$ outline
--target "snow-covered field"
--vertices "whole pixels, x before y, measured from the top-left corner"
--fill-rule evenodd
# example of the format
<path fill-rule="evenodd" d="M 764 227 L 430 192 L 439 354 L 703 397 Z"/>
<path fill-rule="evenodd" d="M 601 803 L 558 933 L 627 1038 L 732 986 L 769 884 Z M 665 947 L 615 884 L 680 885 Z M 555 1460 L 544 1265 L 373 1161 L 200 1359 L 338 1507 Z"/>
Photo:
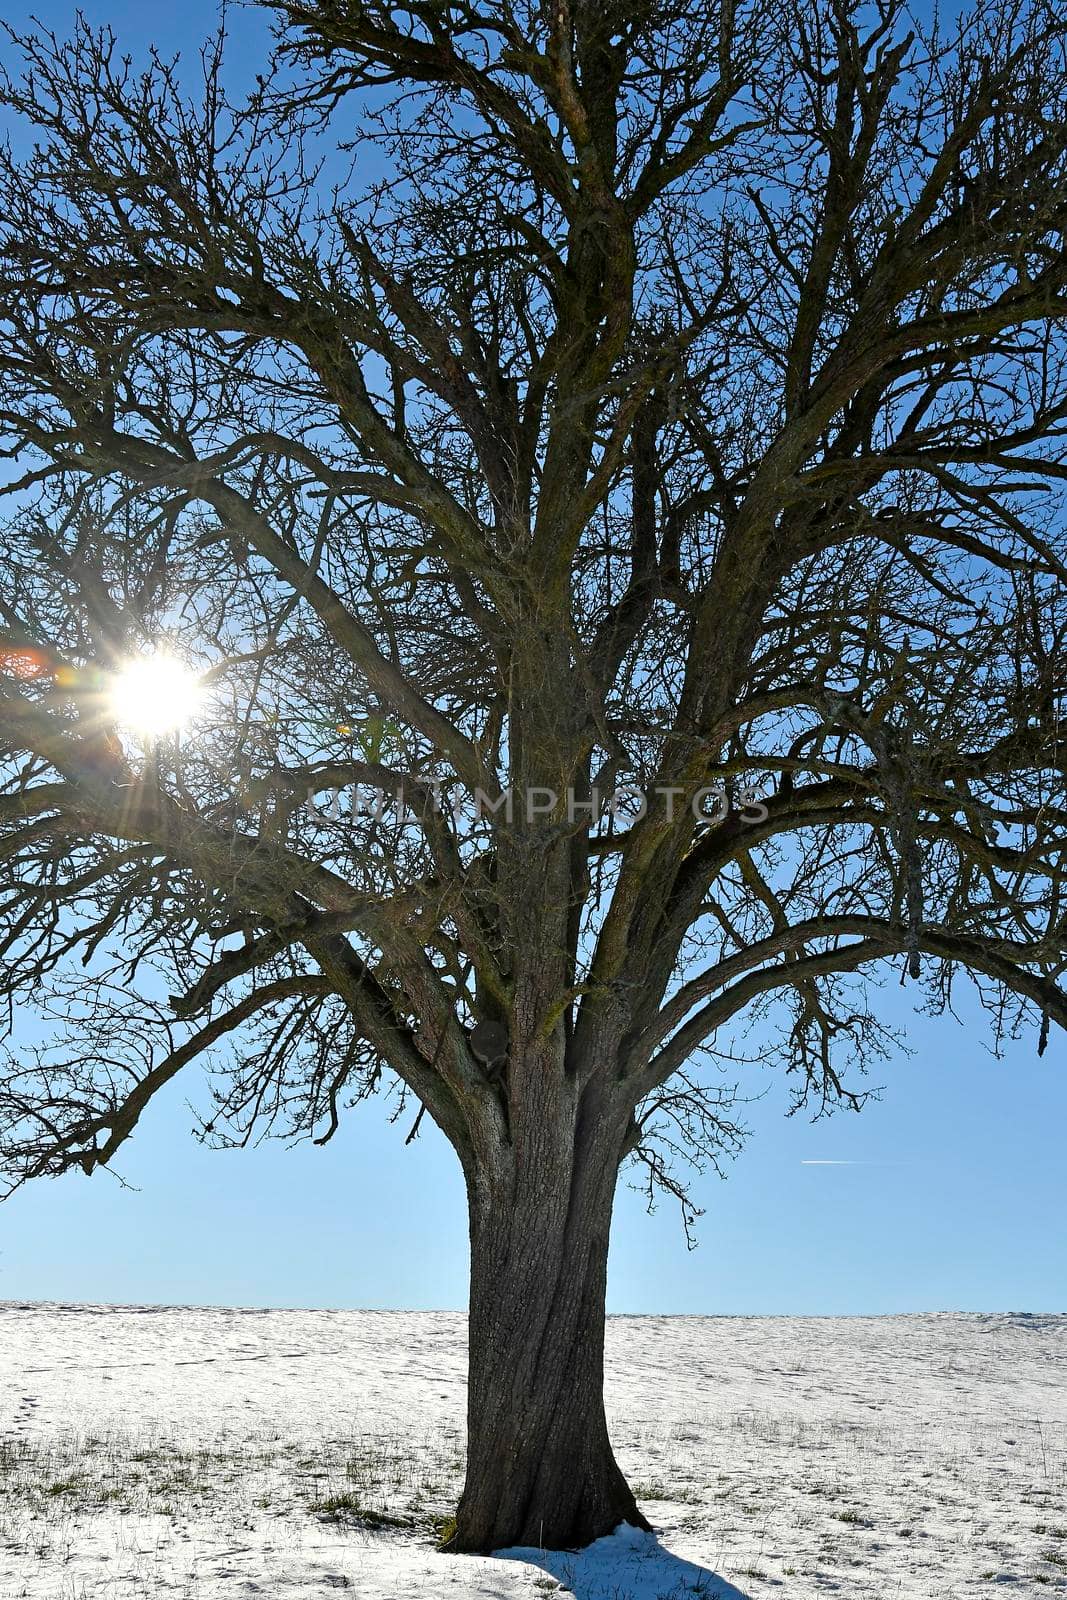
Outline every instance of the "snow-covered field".
<path fill-rule="evenodd" d="M 486 1561 L 443 1557 L 433 1549 L 434 1520 L 453 1509 L 462 1475 L 465 1319 L 451 1314 L 276 1312 L 0 1304 L 0 1596 L 6 1600 L 231 1600 L 250 1595 L 292 1600 L 344 1590 L 354 1596 L 533 1597 L 563 1588 L 583 1600 L 682 1600 L 689 1596 L 798 1600 L 830 1594 L 883 1600 L 1067 1592 L 1067 1317 L 941 1315 L 862 1319 L 617 1318 L 610 1322 L 608 1400 L 616 1446 L 659 1539 L 623 1532 L 580 1555 L 528 1551 Z"/>

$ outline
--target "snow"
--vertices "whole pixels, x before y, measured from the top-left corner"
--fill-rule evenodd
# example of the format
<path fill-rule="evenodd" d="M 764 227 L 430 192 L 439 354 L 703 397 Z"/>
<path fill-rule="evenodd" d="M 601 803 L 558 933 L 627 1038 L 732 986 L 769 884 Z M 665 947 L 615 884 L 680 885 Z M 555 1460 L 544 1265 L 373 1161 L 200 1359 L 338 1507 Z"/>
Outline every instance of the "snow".
<path fill-rule="evenodd" d="M 555 1591 L 597 1598 L 629 1595 L 659 1600 L 663 1597 L 701 1595 L 718 1600 L 744 1600 L 741 1591 L 694 1562 L 679 1558 L 666 1551 L 655 1536 L 622 1524 L 610 1537 L 602 1538 L 580 1553 L 542 1551 L 519 1548 L 499 1552 L 499 1559 L 519 1561 L 542 1572 L 555 1581 Z"/>
<path fill-rule="evenodd" d="M 0 1303 L 0 1597 L 4 1600 L 298 1600 L 340 1591 L 355 1597 L 531 1597 L 570 1591 L 580 1600 L 811 1600 L 962 1600 L 962 1596 L 1067 1594 L 1067 1316 L 937 1315 L 866 1319 L 616 1318 L 609 1322 L 607 1399 L 617 1453 L 657 1534 L 622 1528 L 582 1553 L 512 1550 L 491 1559 L 447 1558 L 433 1548 L 433 1521 L 453 1509 L 462 1477 L 466 1319 L 455 1314 L 131 1308 Z"/>

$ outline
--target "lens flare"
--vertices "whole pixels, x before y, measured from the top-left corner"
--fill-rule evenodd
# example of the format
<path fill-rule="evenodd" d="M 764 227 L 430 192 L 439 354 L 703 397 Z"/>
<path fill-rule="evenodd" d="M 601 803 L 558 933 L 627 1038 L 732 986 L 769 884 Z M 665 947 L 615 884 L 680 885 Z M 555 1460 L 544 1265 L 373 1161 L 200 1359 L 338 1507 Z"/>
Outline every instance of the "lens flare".
<path fill-rule="evenodd" d="M 52 662 L 44 652 L 32 647 L 24 647 L 12 648 L 4 645 L 0 650 L 0 670 L 6 675 L 25 681 L 51 675 L 54 670 Z"/>

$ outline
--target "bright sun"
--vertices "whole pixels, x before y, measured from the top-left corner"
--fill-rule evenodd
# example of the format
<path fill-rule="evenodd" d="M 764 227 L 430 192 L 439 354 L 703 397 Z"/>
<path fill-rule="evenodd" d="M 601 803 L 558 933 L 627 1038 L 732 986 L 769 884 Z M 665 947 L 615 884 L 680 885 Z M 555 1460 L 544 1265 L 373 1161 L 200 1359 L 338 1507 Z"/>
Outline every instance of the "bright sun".
<path fill-rule="evenodd" d="M 203 693 L 198 676 L 170 656 L 158 654 L 133 659 L 122 668 L 111 684 L 109 696 L 111 711 L 117 723 L 135 734 L 150 737 L 157 737 L 184 727 L 192 720 L 201 705 Z"/>

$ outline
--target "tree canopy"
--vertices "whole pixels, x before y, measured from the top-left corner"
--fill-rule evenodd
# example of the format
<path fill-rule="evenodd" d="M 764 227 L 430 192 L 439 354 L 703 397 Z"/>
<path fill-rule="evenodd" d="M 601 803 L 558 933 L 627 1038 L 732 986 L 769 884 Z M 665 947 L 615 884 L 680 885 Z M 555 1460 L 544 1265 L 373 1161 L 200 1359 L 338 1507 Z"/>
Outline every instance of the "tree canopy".
<path fill-rule="evenodd" d="M 185 64 L 130 64 L 109 32 L 10 39 L 1 101 L 19 134 L 0 162 L 0 421 L 11 471 L 0 590 L 4 990 L 10 1023 L 30 1001 L 63 1025 L 39 1053 L 15 1046 L 0 1083 L 0 1151 L 11 1181 L 111 1162 L 159 1087 L 201 1057 L 217 1066 L 206 1136 L 245 1140 L 264 1129 L 329 1139 L 343 1109 L 384 1083 L 428 1112 L 457 1149 L 473 1196 L 508 1169 L 513 1203 L 551 1128 L 605 1128 L 608 1167 L 634 1158 L 686 1205 L 677 1155 L 716 1157 L 740 1136 L 730 1109 L 738 1043 L 760 1018 L 762 1048 L 818 1106 L 863 1097 L 852 1068 L 889 1047 L 872 982 L 881 970 L 947 1007 L 960 974 L 975 982 L 997 1033 L 1065 1024 L 1064 785 L 1067 217 L 1067 19 L 1052 0 L 986 0 L 956 20 L 919 28 L 896 0 L 717 3 L 287 0 L 275 4 L 279 53 L 248 99 L 228 97 L 221 39 L 206 49 L 195 93 Z M 115 714 L 114 674 L 162 650 L 199 678 L 201 710 L 181 734 L 145 739 Z"/>

